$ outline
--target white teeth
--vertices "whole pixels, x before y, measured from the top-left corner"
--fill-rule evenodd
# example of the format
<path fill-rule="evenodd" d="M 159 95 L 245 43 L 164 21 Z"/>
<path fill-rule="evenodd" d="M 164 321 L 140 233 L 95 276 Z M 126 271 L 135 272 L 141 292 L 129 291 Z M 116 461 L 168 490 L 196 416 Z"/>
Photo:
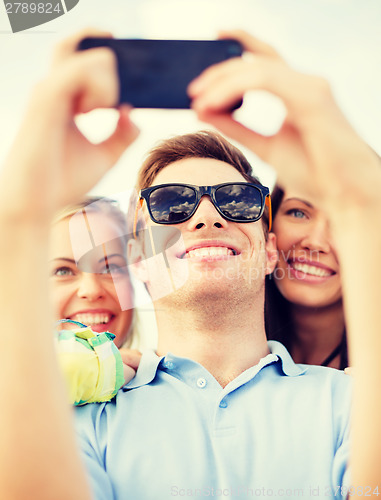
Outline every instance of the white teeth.
<path fill-rule="evenodd" d="M 293 262 L 291 265 L 295 270 L 303 272 L 303 273 L 312 275 L 320 277 L 327 277 L 331 275 L 331 273 L 319 267 L 313 266 L 298 262 Z"/>
<path fill-rule="evenodd" d="M 110 321 L 111 317 L 109 314 L 103 313 L 99 313 L 93 314 L 89 313 L 85 313 L 83 314 L 76 314 L 72 319 L 81 323 L 88 325 L 106 324 Z"/>
<path fill-rule="evenodd" d="M 187 258 L 193 258 L 209 256 L 223 256 L 234 255 L 234 254 L 233 250 L 226 247 L 204 247 L 195 249 L 188 251 L 185 256 Z"/>

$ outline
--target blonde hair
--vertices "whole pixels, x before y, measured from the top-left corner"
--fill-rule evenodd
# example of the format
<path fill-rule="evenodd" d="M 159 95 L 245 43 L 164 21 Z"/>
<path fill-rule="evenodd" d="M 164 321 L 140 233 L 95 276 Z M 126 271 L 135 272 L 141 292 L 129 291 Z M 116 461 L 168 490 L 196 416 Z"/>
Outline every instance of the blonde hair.
<path fill-rule="evenodd" d="M 105 197 L 100 197 L 90 196 L 77 203 L 65 207 L 57 213 L 53 221 L 53 224 L 72 216 L 81 211 L 84 212 L 91 212 L 100 213 L 115 220 L 122 230 L 123 239 L 127 245 L 128 236 L 126 216 L 120 207 L 118 201 Z"/>

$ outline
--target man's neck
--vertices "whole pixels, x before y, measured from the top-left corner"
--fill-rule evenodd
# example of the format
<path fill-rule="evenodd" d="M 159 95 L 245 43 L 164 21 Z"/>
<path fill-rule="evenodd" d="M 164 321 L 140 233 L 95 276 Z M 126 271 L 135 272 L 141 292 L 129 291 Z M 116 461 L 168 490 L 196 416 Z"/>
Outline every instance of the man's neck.
<path fill-rule="evenodd" d="M 209 307 L 205 306 L 194 311 L 190 308 L 179 309 L 172 307 L 156 307 L 156 315 L 159 337 L 157 353 L 163 355 L 169 352 L 175 355 L 189 358 L 199 363 L 207 369 L 223 387 L 245 370 L 257 364 L 259 360 L 269 353 L 265 334 L 263 314 L 263 304 L 258 312 L 253 304 L 244 310 L 233 307 Z"/>

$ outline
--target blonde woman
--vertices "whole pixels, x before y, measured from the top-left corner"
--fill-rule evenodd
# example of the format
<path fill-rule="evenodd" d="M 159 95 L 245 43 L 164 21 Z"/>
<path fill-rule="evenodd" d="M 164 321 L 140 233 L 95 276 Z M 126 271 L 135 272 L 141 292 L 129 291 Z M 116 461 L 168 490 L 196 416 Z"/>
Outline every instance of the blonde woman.
<path fill-rule="evenodd" d="M 67 207 L 57 215 L 51 229 L 50 254 L 50 270 L 51 292 L 56 319 L 71 319 L 84 323 L 97 332 L 109 331 L 114 334 L 117 347 L 130 346 L 132 341 L 133 305 L 133 293 L 126 260 L 126 248 L 128 237 L 125 215 L 120 209 L 115 201 L 105 198 L 86 198 L 79 203 Z"/>
<path fill-rule="evenodd" d="M 113 199 L 89 197 L 78 203 L 68 206 L 58 213 L 52 225 L 50 237 L 50 292 L 56 320 L 63 321 L 58 328 L 69 329 L 78 334 L 65 332 L 58 335 L 58 348 L 60 363 L 68 385 L 70 402 L 76 404 L 107 400 L 111 399 L 120 387 L 134 376 L 140 357 L 139 353 L 130 349 L 116 349 L 130 347 L 132 343 L 138 344 L 137 330 L 133 327 L 134 321 L 134 298 L 126 258 L 126 250 L 128 235 L 125 215 Z"/>

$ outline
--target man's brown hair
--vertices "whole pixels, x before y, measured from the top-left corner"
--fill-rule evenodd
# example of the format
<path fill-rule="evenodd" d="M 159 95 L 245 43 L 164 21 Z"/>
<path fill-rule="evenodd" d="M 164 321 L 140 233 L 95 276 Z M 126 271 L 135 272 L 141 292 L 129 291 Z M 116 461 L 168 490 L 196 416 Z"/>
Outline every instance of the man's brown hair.
<path fill-rule="evenodd" d="M 219 160 L 229 164 L 238 170 L 248 182 L 260 184 L 259 180 L 253 175 L 251 166 L 241 151 L 230 143 L 218 133 L 207 131 L 200 131 L 200 132 L 177 136 L 163 141 L 150 151 L 145 160 L 138 174 L 137 186 L 139 190 L 150 186 L 159 172 L 170 164 L 183 159 L 190 158 L 209 158 Z"/>

